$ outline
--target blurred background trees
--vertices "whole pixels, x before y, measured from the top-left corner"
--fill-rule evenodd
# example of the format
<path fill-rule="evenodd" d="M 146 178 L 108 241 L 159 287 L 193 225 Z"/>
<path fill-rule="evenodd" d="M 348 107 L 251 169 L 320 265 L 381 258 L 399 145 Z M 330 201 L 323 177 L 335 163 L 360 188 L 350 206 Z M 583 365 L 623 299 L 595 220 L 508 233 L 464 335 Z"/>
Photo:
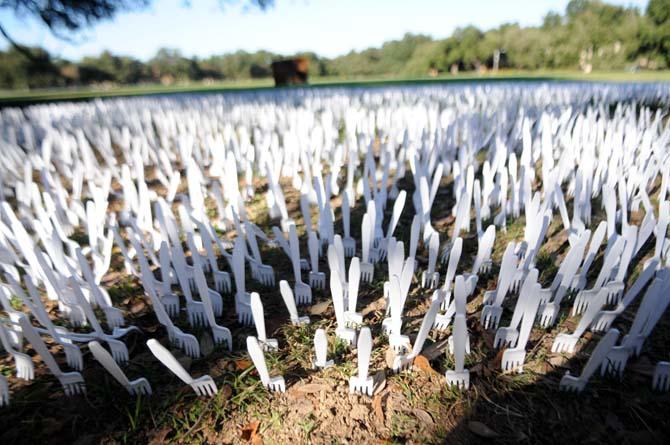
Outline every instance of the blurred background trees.
<path fill-rule="evenodd" d="M 173 49 L 160 49 L 151 60 L 142 61 L 129 57 L 104 52 L 97 57 L 88 57 L 75 62 L 56 59 L 41 49 L 16 46 L 0 53 L 0 88 L 32 88 L 103 83 L 125 84 L 231 80 L 271 77 L 270 63 L 274 60 L 286 57 L 301 56 L 310 59 L 310 76 L 425 76 L 453 72 L 505 69 L 534 70 L 538 69 L 609 70 L 670 69 L 670 0 L 650 0 L 645 11 L 634 8 L 611 5 L 599 0 L 571 0 L 563 14 L 551 12 L 545 16 L 542 25 L 535 27 L 522 27 L 512 22 L 489 30 L 481 30 L 472 26 L 456 29 L 447 39 L 435 39 L 421 34 L 407 34 L 398 40 L 387 42 L 380 47 L 356 51 L 331 59 L 311 53 L 281 55 L 263 51 L 253 52 L 239 51 L 201 59 L 188 57 Z M 25 13 L 34 13 L 42 17 L 43 11 L 24 11 L 25 5 L 86 4 L 92 5 L 88 15 L 80 10 L 73 18 L 45 15 L 43 21 L 56 32 L 65 29 L 76 30 L 87 24 L 109 17 L 121 9 L 112 10 L 107 7 L 112 3 L 122 9 L 143 7 L 152 0 L 128 0 L 120 2 L 105 0 L 35 2 L 14 0 L 0 0 L 0 8 L 15 7 Z M 274 5 L 273 0 L 248 0 L 250 5 L 264 9 Z"/>

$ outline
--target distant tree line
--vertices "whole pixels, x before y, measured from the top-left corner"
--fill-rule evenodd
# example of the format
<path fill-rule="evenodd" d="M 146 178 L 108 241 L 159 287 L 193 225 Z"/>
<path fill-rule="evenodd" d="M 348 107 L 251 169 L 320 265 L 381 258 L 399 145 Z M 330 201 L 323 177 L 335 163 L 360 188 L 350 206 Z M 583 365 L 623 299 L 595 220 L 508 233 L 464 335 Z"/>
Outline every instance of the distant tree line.
<path fill-rule="evenodd" d="M 266 78 L 271 76 L 271 61 L 285 57 L 302 56 L 310 59 L 310 76 L 381 76 L 390 75 L 421 76 L 460 71 L 507 69 L 578 69 L 583 70 L 670 69 L 670 0 L 650 0 L 644 12 L 636 8 L 611 5 L 598 0 L 571 0 L 563 15 L 551 12 L 546 15 L 540 27 L 522 27 L 517 24 L 505 24 L 485 32 L 473 26 L 456 29 L 447 39 L 437 40 L 425 35 L 406 34 L 402 39 L 384 43 L 381 47 L 356 51 L 331 59 L 321 57 L 313 53 L 281 55 L 265 51 L 251 53 L 243 51 L 203 58 L 190 58 L 173 49 L 160 49 L 152 59 L 145 61 L 105 52 L 96 57 L 86 57 L 77 62 L 57 58 L 40 48 L 22 48 L 30 51 L 31 58 L 13 46 L 0 54 L 0 88 L 8 89 L 109 84 L 175 83 Z"/>

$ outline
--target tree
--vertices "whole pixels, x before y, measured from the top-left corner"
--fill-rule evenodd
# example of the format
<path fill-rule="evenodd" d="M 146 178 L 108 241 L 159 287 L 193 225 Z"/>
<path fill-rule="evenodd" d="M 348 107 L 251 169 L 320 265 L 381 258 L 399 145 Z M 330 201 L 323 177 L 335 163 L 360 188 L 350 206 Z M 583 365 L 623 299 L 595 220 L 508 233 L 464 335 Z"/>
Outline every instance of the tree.
<path fill-rule="evenodd" d="M 650 0 L 646 10 L 646 14 L 653 23 L 658 26 L 665 24 L 670 20 L 670 0 Z"/>
<path fill-rule="evenodd" d="M 24 0 L 0 0 L 0 10 L 11 11 L 19 18 L 30 17 L 36 19 L 46 26 L 56 37 L 66 40 L 72 40 L 64 33 L 73 33 L 101 21 L 110 19 L 121 12 L 141 9 L 149 5 L 152 0 L 50 0 L 46 1 Z M 17 50 L 29 59 L 34 55 L 25 47 L 14 40 L 0 22 L 0 34 Z M 274 0 L 247 0 L 249 6 L 255 7 L 264 10 L 274 5 Z M 233 0 L 218 0 L 221 6 Z"/>

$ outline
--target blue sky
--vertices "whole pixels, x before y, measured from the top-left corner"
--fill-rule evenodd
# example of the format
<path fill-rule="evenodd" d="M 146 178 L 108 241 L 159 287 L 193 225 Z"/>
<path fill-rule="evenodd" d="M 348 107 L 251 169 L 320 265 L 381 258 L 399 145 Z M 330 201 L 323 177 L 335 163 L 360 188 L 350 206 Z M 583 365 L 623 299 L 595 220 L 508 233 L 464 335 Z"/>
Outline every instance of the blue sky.
<path fill-rule="evenodd" d="M 77 37 L 77 44 L 55 39 L 46 28 L 31 20 L 15 17 L 10 13 L 0 11 L 0 21 L 17 41 L 27 44 L 43 46 L 55 55 L 75 60 L 87 55 L 96 55 L 106 49 L 118 54 L 130 55 L 143 60 L 151 58 L 160 47 L 179 48 L 185 55 L 203 57 L 242 49 L 252 51 L 263 49 L 285 54 L 309 50 L 330 57 L 379 45 L 385 41 L 401 37 L 405 32 L 422 33 L 438 38 L 446 37 L 457 27 L 472 24 L 486 30 L 505 22 L 515 22 L 525 25 L 537 25 L 548 11 L 564 12 L 567 0 L 276 0 L 276 7 L 265 12 L 246 11 L 238 5 L 230 5 L 222 10 L 217 0 L 193 0 L 188 8 L 183 6 L 183 0 L 154 0 L 152 5 L 145 11 L 119 14 L 114 20 L 101 23 Z M 643 10 L 648 0 L 608 0 L 608 3 L 637 6 Z M 0 38 L 0 47 L 7 47 L 6 42 Z"/>

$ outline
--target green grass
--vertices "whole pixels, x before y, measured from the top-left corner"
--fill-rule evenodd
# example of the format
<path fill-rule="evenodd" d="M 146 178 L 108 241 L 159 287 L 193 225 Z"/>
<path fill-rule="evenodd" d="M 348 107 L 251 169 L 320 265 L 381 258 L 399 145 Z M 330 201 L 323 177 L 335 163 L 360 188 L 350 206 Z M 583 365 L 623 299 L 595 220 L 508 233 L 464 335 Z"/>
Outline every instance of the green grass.
<path fill-rule="evenodd" d="M 637 72 L 615 71 L 603 71 L 587 74 L 572 70 L 545 70 L 531 71 L 508 70 L 495 73 L 465 73 L 454 75 L 443 75 L 436 77 L 420 77 L 408 78 L 392 76 L 342 77 L 312 77 L 309 85 L 318 87 L 337 86 L 379 86 L 409 84 L 428 84 L 479 81 L 571 81 L 575 80 L 588 81 L 635 82 L 670 81 L 670 71 L 649 71 Z M 23 105 L 34 103 L 62 101 L 85 100 L 97 98 L 184 93 L 207 93 L 241 91 L 253 91 L 273 88 L 272 78 L 251 79 L 210 83 L 196 82 L 173 85 L 148 84 L 112 87 L 89 87 L 29 90 L 0 90 L 0 106 Z"/>

